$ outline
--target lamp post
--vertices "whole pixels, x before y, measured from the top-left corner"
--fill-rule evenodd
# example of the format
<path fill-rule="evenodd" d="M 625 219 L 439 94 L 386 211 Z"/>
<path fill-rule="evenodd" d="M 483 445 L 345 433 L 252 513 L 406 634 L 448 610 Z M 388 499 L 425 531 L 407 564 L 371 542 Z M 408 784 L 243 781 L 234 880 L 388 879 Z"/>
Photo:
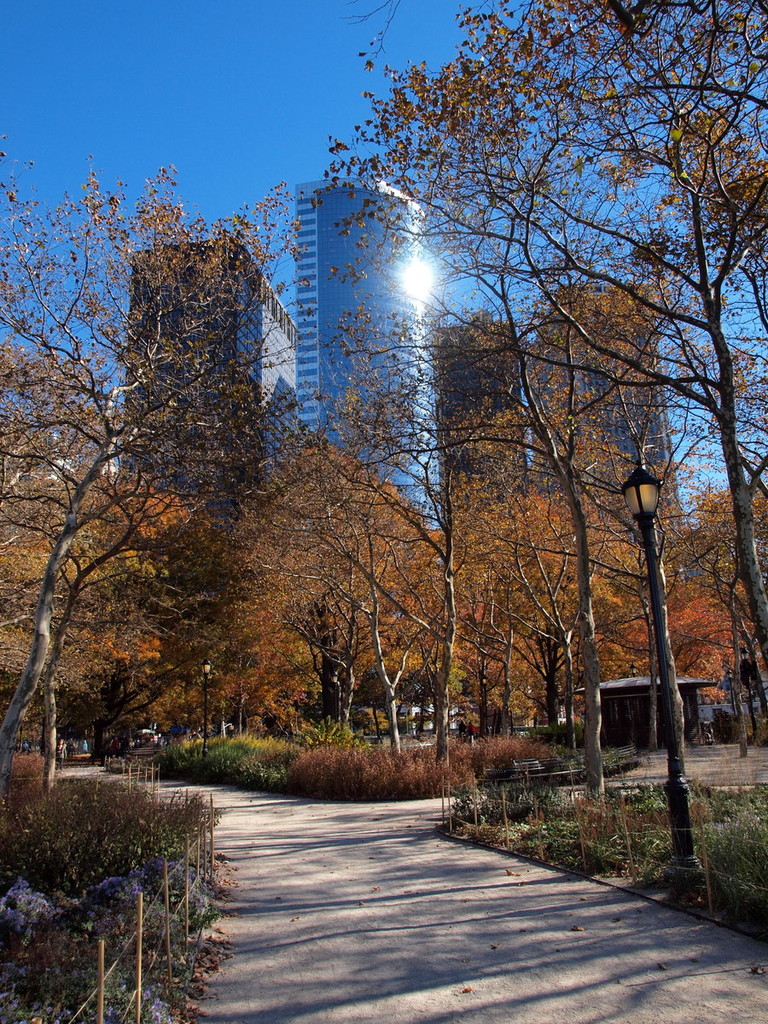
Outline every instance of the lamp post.
<path fill-rule="evenodd" d="M 207 658 L 203 660 L 201 667 L 203 679 L 203 736 L 202 757 L 206 759 L 208 752 L 208 689 L 211 670 L 211 663 Z"/>
<path fill-rule="evenodd" d="M 682 771 L 674 714 L 674 708 L 670 681 L 658 575 L 658 562 L 654 527 L 661 483 L 639 464 L 621 488 L 629 510 L 640 527 L 646 558 L 659 675 L 665 724 L 668 776 L 665 786 L 668 801 L 673 847 L 672 869 L 697 869 L 700 865 L 694 853 L 688 801 L 689 787 Z M 649 684 L 656 685 L 652 678 Z"/>

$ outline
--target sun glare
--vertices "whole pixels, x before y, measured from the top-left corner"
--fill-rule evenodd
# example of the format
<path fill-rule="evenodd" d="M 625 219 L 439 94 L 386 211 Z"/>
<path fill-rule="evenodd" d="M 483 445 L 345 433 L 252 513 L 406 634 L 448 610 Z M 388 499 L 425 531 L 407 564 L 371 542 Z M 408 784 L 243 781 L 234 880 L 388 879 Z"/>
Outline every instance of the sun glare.
<path fill-rule="evenodd" d="M 434 279 L 431 267 L 421 259 L 414 259 L 403 268 L 402 279 L 403 287 L 408 296 L 420 305 L 426 304 L 432 294 Z"/>

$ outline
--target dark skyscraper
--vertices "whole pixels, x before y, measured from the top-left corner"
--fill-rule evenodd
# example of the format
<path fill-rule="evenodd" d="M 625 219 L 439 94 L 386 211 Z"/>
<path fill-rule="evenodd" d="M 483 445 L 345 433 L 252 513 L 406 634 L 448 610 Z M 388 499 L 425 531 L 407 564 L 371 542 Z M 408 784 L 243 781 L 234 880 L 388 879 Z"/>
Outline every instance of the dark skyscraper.
<path fill-rule="evenodd" d="M 204 483 L 220 491 L 224 501 L 231 487 L 257 479 L 266 459 L 276 419 L 292 399 L 295 389 L 295 326 L 248 251 L 234 239 L 227 237 L 143 251 L 134 256 L 131 298 L 131 348 L 145 395 L 151 400 L 153 390 L 169 409 L 167 451 L 152 452 L 150 458 L 168 485 L 195 490 Z"/>

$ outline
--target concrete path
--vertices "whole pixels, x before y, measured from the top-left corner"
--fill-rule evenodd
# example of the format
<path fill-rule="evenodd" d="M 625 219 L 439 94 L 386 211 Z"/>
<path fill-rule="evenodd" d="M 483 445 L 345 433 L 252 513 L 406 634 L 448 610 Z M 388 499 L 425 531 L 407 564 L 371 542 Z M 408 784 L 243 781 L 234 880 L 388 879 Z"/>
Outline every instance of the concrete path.
<path fill-rule="evenodd" d="M 201 1003 L 204 1024 L 369 1024 L 649 1024 L 768 1024 L 768 946 L 716 926 L 581 878 L 436 835 L 440 801 L 371 805 L 321 803 L 221 788 L 214 789 L 216 806 L 223 812 L 216 843 L 236 873 L 231 916 L 220 923 L 231 937 L 234 954 L 211 979 L 211 997 Z"/>
<path fill-rule="evenodd" d="M 740 757 L 738 745 L 732 744 L 717 744 L 710 746 L 698 745 L 686 745 L 685 754 L 685 769 L 688 779 L 715 786 L 751 786 L 757 784 L 768 784 L 768 747 L 749 747 L 747 758 Z M 629 780 L 637 782 L 664 782 L 667 774 L 667 755 L 665 749 L 651 753 L 641 752 L 641 766 L 626 774 L 609 781 L 610 784 L 621 784 Z"/>

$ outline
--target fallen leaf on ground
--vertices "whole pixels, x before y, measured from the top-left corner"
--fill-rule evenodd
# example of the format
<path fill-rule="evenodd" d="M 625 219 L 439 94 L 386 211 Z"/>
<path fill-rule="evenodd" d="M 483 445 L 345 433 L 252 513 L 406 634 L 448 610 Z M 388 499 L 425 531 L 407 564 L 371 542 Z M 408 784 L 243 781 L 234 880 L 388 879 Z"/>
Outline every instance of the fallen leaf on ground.
<path fill-rule="evenodd" d="M 573 925 L 570 930 L 576 932 L 580 932 L 585 931 L 583 927 L 577 925 Z"/>
<path fill-rule="evenodd" d="M 665 964 L 661 962 L 660 961 L 657 965 L 660 970 L 668 970 L 668 966 Z"/>
<path fill-rule="evenodd" d="M 462 989 L 462 993 L 469 993 L 473 991 L 473 989 L 471 986 L 467 986 Z"/>

